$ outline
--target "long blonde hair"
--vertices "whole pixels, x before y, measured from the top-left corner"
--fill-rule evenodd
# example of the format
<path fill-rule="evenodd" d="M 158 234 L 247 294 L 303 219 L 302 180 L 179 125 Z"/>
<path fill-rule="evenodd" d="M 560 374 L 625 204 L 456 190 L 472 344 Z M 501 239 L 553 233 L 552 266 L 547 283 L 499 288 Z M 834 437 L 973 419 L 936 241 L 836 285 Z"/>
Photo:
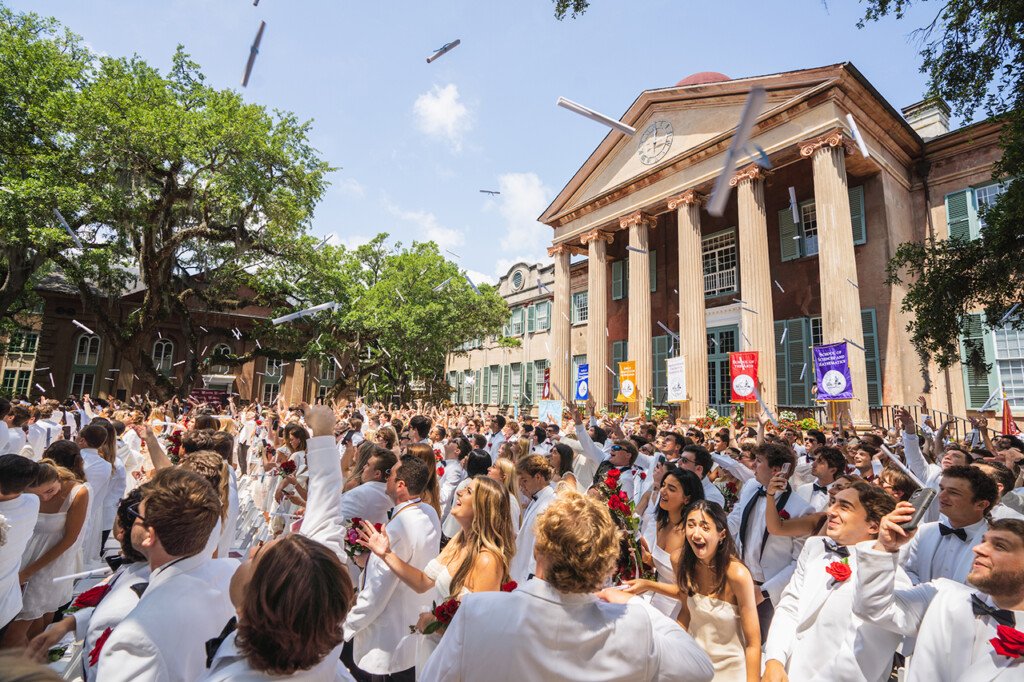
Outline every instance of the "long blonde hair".
<path fill-rule="evenodd" d="M 457 556 L 464 552 L 464 558 L 451 579 L 451 595 L 459 594 L 481 552 L 489 551 L 502 561 L 502 583 L 509 579 L 509 569 L 516 547 L 512 524 L 509 497 L 504 485 L 496 481 L 481 476 L 472 479 L 474 517 L 469 530 L 460 530 L 445 547 L 446 556 Z"/>
<path fill-rule="evenodd" d="M 437 461 L 431 446 L 424 443 L 417 443 L 409 446 L 405 454 L 414 456 L 423 461 L 427 466 L 430 473 L 427 484 L 421 495 L 422 500 L 434 508 L 440 518 L 441 514 L 440 507 L 440 487 L 437 472 Z"/>
<path fill-rule="evenodd" d="M 230 476 L 227 463 L 219 453 L 211 450 L 201 450 L 185 455 L 180 462 L 180 468 L 198 473 L 211 483 L 221 502 L 221 508 L 220 517 L 222 522 L 226 519 L 229 507 Z"/>
<path fill-rule="evenodd" d="M 503 483 L 509 494 L 514 498 L 518 498 L 518 487 L 515 467 L 515 463 L 506 458 L 500 458 L 494 462 L 493 466 L 499 470 L 503 478 Z"/>

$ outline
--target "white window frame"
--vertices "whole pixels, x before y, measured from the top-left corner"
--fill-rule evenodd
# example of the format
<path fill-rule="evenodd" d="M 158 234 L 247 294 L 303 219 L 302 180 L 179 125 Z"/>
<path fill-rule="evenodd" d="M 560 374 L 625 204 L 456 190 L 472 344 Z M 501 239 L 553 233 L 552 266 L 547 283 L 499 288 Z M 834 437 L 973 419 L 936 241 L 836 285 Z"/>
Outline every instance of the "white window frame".
<path fill-rule="evenodd" d="M 83 367 L 94 367 L 98 365 L 101 351 L 101 341 L 98 335 L 81 334 L 76 343 L 76 350 L 73 365 Z"/>
<path fill-rule="evenodd" d="M 1008 188 L 1009 182 L 994 182 L 974 188 L 974 194 L 977 208 L 979 229 L 985 228 L 985 221 L 983 216 L 984 210 L 993 205 L 1000 195 L 1004 193 Z"/>
<path fill-rule="evenodd" d="M 233 354 L 233 351 L 228 343 L 218 343 L 214 348 L 211 357 L 212 359 L 220 356 Z M 224 375 L 228 374 L 231 370 L 230 366 L 225 364 L 220 364 L 215 361 L 211 363 L 210 370 L 212 374 Z"/>
<path fill-rule="evenodd" d="M 589 319 L 589 293 L 587 289 L 581 291 L 573 292 L 571 298 L 571 323 L 574 325 L 586 324 Z"/>
<path fill-rule="evenodd" d="M 1005 390 L 1012 409 L 1018 413 L 1024 410 L 1024 331 L 1013 329 L 1011 322 L 1003 327 L 993 330 L 993 344 L 995 352 L 995 368 L 998 384 Z"/>
<path fill-rule="evenodd" d="M 174 346 L 173 341 L 166 339 L 159 339 L 153 343 L 152 354 L 152 359 L 156 371 L 161 372 L 170 372 L 172 368 L 174 360 Z"/>
<path fill-rule="evenodd" d="M 715 297 L 736 292 L 738 279 L 738 250 L 736 230 L 731 228 L 706 236 L 702 238 L 702 271 L 704 278 L 704 297 Z M 728 261 L 731 252 L 732 267 L 721 267 L 722 261 Z"/>
<path fill-rule="evenodd" d="M 801 257 L 807 257 L 819 254 L 818 232 L 816 212 L 816 203 L 814 199 L 801 202 L 799 206 L 801 220 L 800 224 L 801 246 Z"/>

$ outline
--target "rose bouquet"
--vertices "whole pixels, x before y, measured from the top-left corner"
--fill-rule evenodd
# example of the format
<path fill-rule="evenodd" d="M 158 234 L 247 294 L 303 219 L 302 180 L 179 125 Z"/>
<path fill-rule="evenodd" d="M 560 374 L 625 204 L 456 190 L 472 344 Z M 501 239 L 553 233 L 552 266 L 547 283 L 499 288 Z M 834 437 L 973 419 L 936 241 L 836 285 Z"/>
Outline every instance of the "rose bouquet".
<path fill-rule="evenodd" d="M 367 548 L 359 543 L 360 534 L 358 529 L 361 529 L 363 521 L 360 517 L 353 517 L 346 531 L 344 541 L 346 554 L 353 559 L 368 552 Z M 375 523 L 374 527 L 376 531 L 380 532 L 383 527 L 381 523 Z"/>
<path fill-rule="evenodd" d="M 608 507 L 613 520 L 620 529 L 620 553 L 615 573 L 612 578 L 614 584 L 618 585 L 627 580 L 650 576 L 650 571 L 644 566 L 639 536 L 640 519 L 634 514 L 635 505 L 620 485 L 621 471 L 613 468 L 608 471 L 605 478 L 597 487 L 602 496 L 606 498 Z"/>
<path fill-rule="evenodd" d="M 431 615 L 434 620 L 425 626 L 423 630 L 423 634 L 428 635 L 438 632 L 443 633 L 454 617 L 460 605 L 460 601 L 456 597 L 451 597 L 438 605 L 435 601 L 432 605 Z M 518 584 L 514 581 L 510 580 L 499 587 L 502 592 L 511 592 L 518 588 Z M 415 632 L 417 626 L 410 626 L 410 631 Z"/>
<path fill-rule="evenodd" d="M 291 460 L 287 460 L 278 465 L 279 472 L 283 475 L 293 475 L 297 470 L 297 466 L 295 462 Z"/>

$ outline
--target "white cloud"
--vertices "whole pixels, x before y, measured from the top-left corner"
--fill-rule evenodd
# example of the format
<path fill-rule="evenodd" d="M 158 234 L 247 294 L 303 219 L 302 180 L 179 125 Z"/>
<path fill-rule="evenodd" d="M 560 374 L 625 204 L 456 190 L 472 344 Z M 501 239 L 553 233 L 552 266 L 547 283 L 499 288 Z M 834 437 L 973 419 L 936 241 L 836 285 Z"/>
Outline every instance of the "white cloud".
<path fill-rule="evenodd" d="M 495 285 L 498 283 L 498 279 L 494 276 L 488 275 L 478 271 L 472 270 L 466 270 L 466 274 L 470 277 L 475 284 L 486 283 L 491 285 Z"/>
<path fill-rule="evenodd" d="M 350 235 L 342 237 L 335 232 L 330 243 L 343 245 L 347 249 L 352 250 L 370 242 L 372 237 L 364 235 Z"/>
<path fill-rule="evenodd" d="M 500 176 L 498 182 L 501 193 L 497 199 L 499 212 L 505 224 L 500 244 L 504 251 L 521 254 L 514 258 L 501 258 L 496 263 L 496 272 L 500 275 L 506 274 L 509 267 L 518 261 L 547 263 L 549 259 L 546 250 L 551 244 L 552 236 L 551 228 L 537 221 L 537 217 L 541 214 L 550 202 L 550 191 L 534 172 L 522 173 L 510 173 Z"/>
<path fill-rule="evenodd" d="M 515 265 L 519 263 L 524 263 L 528 265 L 532 265 L 538 263 L 547 264 L 551 261 L 546 255 L 542 258 L 538 258 L 531 256 L 524 255 L 519 257 L 509 258 L 500 258 L 495 263 L 495 272 L 498 278 L 507 275 L 510 269 Z"/>
<path fill-rule="evenodd" d="M 362 198 L 366 192 L 365 188 L 363 185 L 353 178 L 347 178 L 336 184 L 337 189 L 343 194 L 354 197 Z"/>
<path fill-rule="evenodd" d="M 443 87 L 435 85 L 430 91 L 419 95 L 414 104 L 414 112 L 419 129 L 428 135 L 446 140 L 455 152 L 461 151 L 463 134 L 471 128 L 471 120 L 469 111 L 465 104 L 461 101 L 457 86 L 451 83 Z"/>
<path fill-rule="evenodd" d="M 442 249 L 453 249 L 462 245 L 466 239 L 463 231 L 443 226 L 438 220 L 434 214 L 428 211 L 419 210 L 413 211 L 405 210 L 396 205 L 385 201 L 385 206 L 391 214 L 404 221 L 412 223 L 418 228 L 415 237 L 417 241 L 433 241 Z"/>

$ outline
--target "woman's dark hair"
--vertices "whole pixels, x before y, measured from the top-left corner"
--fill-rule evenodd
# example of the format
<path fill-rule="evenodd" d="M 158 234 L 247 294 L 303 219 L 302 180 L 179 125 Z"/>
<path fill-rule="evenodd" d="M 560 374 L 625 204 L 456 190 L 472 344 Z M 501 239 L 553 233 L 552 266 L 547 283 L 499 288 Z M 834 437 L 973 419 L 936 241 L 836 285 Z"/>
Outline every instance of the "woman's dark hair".
<path fill-rule="evenodd" d="M 492 462 L 491 457 L 486 451 L 480 450 L 473 450 L 468 454 L 465 469 L 468 479 L 477 476 L 486 476 L 489 468 Z"/>
<path fill-rule="evenodd" d="M 43 457 L 53 460 L 56 464 L 69 470 L 73 473 L 80 482 L 86 482 L 86 478 L 84 470 L 84 463 L 79 446 L 74 441 L 66 440 L 59 440 L 54 442 L 43 452 Z"/>
<path fill-rule="evenodd" d="M 710 518 L 719 533 L 724 532 L 724 537 L 720 539 L 716 552 L 710 564 L 715 580 L 713 591 L 709 596 L 721 595 L 727 580 L 727 569 L 732 560 L 740 560 L 735 542 L 728 528 L 728 518 L 723 508 L 716 502 L 701 499 L 692 503 L 684 509 L 682 518 L 685 526 L 691 514 L 698 512 Z M 691 547 L 689 541 L 685 541 L 683 547 L 677 579 L 678 586 L 686 595 L 698 594 L 697 564 L 698 560 Z"/>
<path fill-rule="evenodd" d="M 349 575 L 335 553 L 323 545 L 300 534 L 291 534 L 285 536 L 266 549 L 258 558 L 239 608 L 239 620 L 236 640 L 239 650 L 254 669 L 274 675 L 291 675 L 301 670 L 308 670 L 319 663 L 343 641 L 343 623 L 353 601 L 353 589 Z"/>
<path fill-rule="evenodd" d="M 287 444 L 289 436 L 294 436 L 299 440 L 300 444 L 298 451 L 307 451 L 307 446 L 309 434 L 305 428 L 295 423 L 289 423 L 284 428 L 284 434 Z"/>
<path fill-rule="evenodd" d="M 606 442 L 608 436 L 606 431 L 601 427 L 596 425 L 591 427 L 592 435 L 592 439 L 595 443 L 602 444 Z"/>
<path fill-rule="evenodd" d="M 116 518 L 123 532 L 121 543 L 121 553 L 127 562 L 143 562 L 147 560 L 138 550 L 133 547 L 131 540 L 131 531 L 135 517 L 129 509 L 139 504 L 142 499 L 142 492 L 138 487 L 127 493 L 119 502 L 116 512 Z"/>
<path fill-rule="evenodd" d="M 544 422 L 539 422 L 537 426 L 538 427 L 534 429 L 538 446 L 547 440 L 547 433 Z"/>
<path fill-rule="evenodd" d="M 23 493 L 25 489 L 32 485 L 39 473 L 39 464 L 31 459 L 15 454 L 0 455 L 0 493 L 5 495 Z"/>
<path fill-rule="evenodd" d="M 568 473 L 572 473 L 572 466 L 574 458 L 574 453 L 571 447 L 564 443 L 558 443 L 554 445 L 553 450 L 557 452 L 559 456 L 559 465 L 555 473 L 560 477 Z"/>
<path fill-rule="evenodd" d="M 664 478 L 671 476 L 679 483 L 687 500 L 684 507 L 705 499 L 703 486 L 700 478 L 692 471 L 668 463 L 662 482 L 664 486 Z M 666 527 L 669 522 L 669 512 L 659 505 L 656 508 L 657 529 Z M 685 511 L 682 519 L 685 523 Z"/>

